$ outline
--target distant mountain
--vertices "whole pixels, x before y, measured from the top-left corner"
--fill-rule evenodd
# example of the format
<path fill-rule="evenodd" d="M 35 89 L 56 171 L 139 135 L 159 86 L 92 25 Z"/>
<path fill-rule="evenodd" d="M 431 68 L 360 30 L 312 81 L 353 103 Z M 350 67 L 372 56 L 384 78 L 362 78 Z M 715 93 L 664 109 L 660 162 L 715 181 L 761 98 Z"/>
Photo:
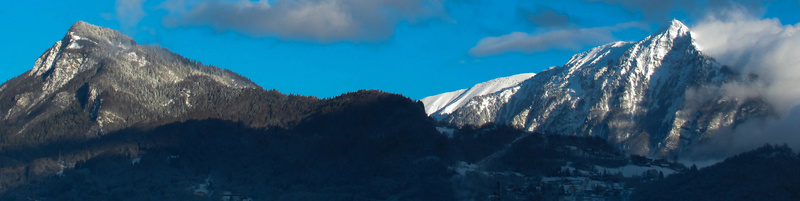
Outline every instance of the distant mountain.
<path fill-rule="evenodd" d="M 438 132 L 426 114 L 421 103 L 400 95 L 364 90 L 326 99 L 283 94 L 275 90 L 265 90 L 248 79 L 230 71 L 192 61 L 162 48 L 140 45 L 120 32 L 78 21 L 69 30 L 65 36 L 38 58 L 31 70 L 0 85 L 0 195 L 0 200 L 220 200 L 232 193 L 239 199 L 252 198 L 259 200 L 372 200 L 438 198 L 445 200 L 452 195 L 447 178 L 447 163 L 443 162 L 446 137 Z"/>
<path fill-rule="evenodd" d="M 4 139 L 2 149 L 32 145 L 34 138 L 37 143 L 45 143 L 57 139 L 98 137 L 111 132 L 137 125 L 156 124 L 167 119 L 208 118 L 218 113 L 232 113 L 221 107 L 210 107 L 209 102 L 226 102 L 230 98 L 262 90 L 248 79 L 227 70 L 202 65 L 162 48 L 139 45 L 129 37 L 111 29 L 99 27 L 83 22 L 77 22 L 69 30 L 63 39 L 57 42 L 40 56 L 31 70 L 4 83 L 0 92 L 0 104 L 2 132 Z"/>
<path fill-rule="evenodd" d="M 477 84 L 474 86 L 469 88 L 441 94 L 424 98 L 420 101 L 424 102 L 426 112 L 431 116 L 439 118 L 445 117 L 454 111 L 462 107 L 470 100 L 475 97 L 495 93 L 502 90 L 507 91 L 515 91 L 519 89 L 519 84 L 535 75 L 534 73 L 525 73 L 516 75 L 494 79 L 489 81 Z M 516 88 L 507 90 L 509 88 Z"/>
<path fill-rule="evenodd" d="M 505 124 L 529 131 L 582 136 L 599 136 L 620 147 L 626 152 L 643 155 L 670 156 L 678 154 L 685 148 L 700 140 L 707 138 L 717 129 L 738 124 L 749 118 L 773 115 L 772 108 L 759 98 L 743 99 L 728 97 L 717 89 L 724 83 L 737 82 L 746 83 L 754 77 L 741 75 L 720 64 L 699 50 L 688 27 L 679 21 L 673 20 L 657 32 L 638 42 L 616 42 L 597 47 L 574 56 L 564 66 L 552 67 L 515 86 L 490 94 L 473 97 L 450 114 L 430 113 L 447 115 L 439 118 L 443 123 L 459 127 L 466 125 L 480 125 L 488 123 Z M 423 99 L 446 96 L 442 94 Z"/>

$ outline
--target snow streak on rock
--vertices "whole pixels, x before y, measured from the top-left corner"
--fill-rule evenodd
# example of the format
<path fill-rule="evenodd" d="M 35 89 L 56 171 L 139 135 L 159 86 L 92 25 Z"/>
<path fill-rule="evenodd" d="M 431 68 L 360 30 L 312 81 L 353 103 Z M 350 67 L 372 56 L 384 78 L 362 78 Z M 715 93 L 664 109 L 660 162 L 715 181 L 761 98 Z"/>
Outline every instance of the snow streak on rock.
<path fill-rule="evenodd" d="M 209 81 L 232 89 L 259 88 L 256 84 L 245 78 L 229 71 L 196 63 L 162 48 L 139 45 L 131 38 L 111 29 L 96 26 L 83 22 L 77 22 L 69 30 L 62 40 L 58 41 L 38 58 L 30 71 L 0 86 L 3 90 L 10 84 L 29 87 L 25 91 L 15 95 L 13 91 L 0 91 L 0 98 L 11 96 L 15 103 L 11 108 L 2 108 L 4 113 L 0 118 L 11 121 L 22 121 L 23 128 L 16 133 L 23 133 L 29 127 L 66 110 L 71 101 L 79 101 L 84 110 L 96 124 L 88 133 L 99 133 L 108 132 L 138 123 L 168 117 L 175 117 L 191 112 L 193 108 L 192 99 Z M 136 104 L 125 107 L 102 104 L 110 98 L 114 99 L 118 104 Z M 129 114 L 127 110 L 137 110 Z"/>
<path fill-rule="evenodd" d="M 458 90 L 424 98 L 421 101 L 425 104 L 426 113 L 434 117 L 440 118 L 450 114 L 454 111 L 463 106 L 472 98 L 494 93 L 512 87 L 516 87 L 520 83 L 534 76 L 534 73 L 525 73 L 506 77 L 498 78 L 482 83 L 477 84 L 471 88 Z"/>

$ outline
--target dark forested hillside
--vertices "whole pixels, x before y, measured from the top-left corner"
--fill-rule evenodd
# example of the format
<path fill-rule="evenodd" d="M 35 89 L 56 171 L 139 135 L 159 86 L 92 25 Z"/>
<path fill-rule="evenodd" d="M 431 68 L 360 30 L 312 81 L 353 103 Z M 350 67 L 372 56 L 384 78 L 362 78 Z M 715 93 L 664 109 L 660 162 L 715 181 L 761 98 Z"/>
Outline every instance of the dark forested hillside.
<path fill-rule="evenodd" d="M 800 159 L 787 145 L 779 146 L 766 145 L 760 148 L 731 157 L 722 162 L 699 170 L 693 168 L 689 171 L 670 176 L 663 180 L 647 184 L 637 189 L 632 196 L 631 200 L 800 200 Z"/>
<path fill-rule="evenodd" d="M 32 148 L 4 151 L 3 156 L 17 156 L 2 167 L 3 200 L 49 199 L 84 200 L 220 200 L 227 193 L 244 198 L 257 198 L 261 200 L 377 200 L 398 199 L 403 200 L 424 199 L 447 200 L 452 195 L 447 177 L 449 169 L 441 160 L 447 147 L 445 136 L 437 133 L 420 104 L 400 96 L 373 91 L 360 91 L 320 101 L 309 117 L 291 127 L 253 128 L 246 123 L 215 119 L 182 121 L 150 128 L 135 128 L 123 130 L 81 142 L 65 142 Z M 73 168 L 62 168 L 64 161 L 77 161 Z"/>

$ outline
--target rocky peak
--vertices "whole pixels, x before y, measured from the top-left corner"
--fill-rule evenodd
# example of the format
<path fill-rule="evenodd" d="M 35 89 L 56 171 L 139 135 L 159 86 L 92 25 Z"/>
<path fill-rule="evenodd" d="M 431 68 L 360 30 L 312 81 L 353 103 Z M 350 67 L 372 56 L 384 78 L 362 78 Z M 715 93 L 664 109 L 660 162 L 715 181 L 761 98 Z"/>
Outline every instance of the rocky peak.
<path fill-rule="evenodd" d="M 33 76 L 44 76 L 44 79 L 52 79 L 51 76 L 64 74 L 56 71 L 75 70 L 79 69 L 80 65 L 88 56 L 94 52 L 118 52 L 136 46 L 136 42 L 131 38 L 117 31 L 108 28 L 96 26 L 82 21 L 80 21 L 73 24 L 64 37 L 41 55 L 36 61 L 34 66 L 28 75 Z"/>
<path fill-rule="evenodd" d="M 78 21 L 72 25 L 64 39 L 67 40 L 80 40 L 84 39 L 98 43 L 102 42 L 102 43 L 114 46 L 123 47 L 131 47 L 136 45 L 136 42 L 131 38 L 115 30 L 110 29 L 105 27 L 101 27 L 90 24 L 83 21 Z"/>
<path fill-rule="evenodd" d="M 575 135 L 600 136 L 621 147 L 627 152 L 643 155 L 667 156 L 678 153 L 715 129 L 735 124 L 736 118 L 744 119 L 750 112 L 738 113 L 745 104 L 741 101 L 729 101 L 722 105 L 724 97 L 712 97 L 702 100 L 708 102 L 687 104 L 686 93 L 708 86 L 718 86 L 727 80 L 734 81 L 713 59 L 701 53 L 695 44 L 690 29 L 680 21 L 674 19 L 657 32 L 640 41 L 610 43 L 573 56 L 565 65 L 548 69 L 519 84 L 519 88 L 489 95 L 473 98 L 448 116 L 441 118 L 446 124 L 457 126 L 470 125 L 479 126 L 489 122 L 508 125 L 529 131 Z M 721 105 L 717 107 L 696 107 L 703 104 Z M 755 111 L 763 111 L 762 106 L 757 104 Z"/>
<path fill-rule="evenodd" d="M 683 23 L 677 20 L 673 20 L 661 27 L 658 32 L 655 33 L 641 42 L 644 44 L 649 45 L 651 50 L 656 50 L 651 53 L 655 53 L 656 58 L 662 58 L 667 52 L 676 50 L 681 51 L 697 51 L 696 45 L 690 29 Z"/>
<path fill-rule="evenodd" d="M 176 118 L 194 111 L 199 104 L 200 98 L 212 93 L 241 93 L 244 88 L 260 88 L 248 79 L 230 71 L 211 66 L 206 66 L 171 52 L 167 49 L 137 44 L 133 39 L 117 31 L 80 21 L 73 24 L 62 39 L 57 41 L 36 60 L 32 69 L 26 74 L 15 78 L 13 82 L 5 83 L 2 87 L 27 89 L 0 93 L 0 103 L 5 102 L 13 104 L 0 105 L 0 119 L 9 120 L 21 126 L 16 133 L 27 132 L 36 125 L 60 114 L 80 115 L 85 114 L 90 119 L 87 133 L 91 134 L 112 131 L 134 124 L 153 121 L 163 118 Z"/>
<path fill-rule="evenodd" d="M 667 24 L 661 27 L 658 32 L 657 32 L 653 35 L 665 35 L 670 37 L 668 38 L 676 38 L 680 37 L 687 36 L 687 35 L 691 37 L 690 30 L 685 24 L 678 20 L 673 19 L 672 21 L 671 21 Z"/>

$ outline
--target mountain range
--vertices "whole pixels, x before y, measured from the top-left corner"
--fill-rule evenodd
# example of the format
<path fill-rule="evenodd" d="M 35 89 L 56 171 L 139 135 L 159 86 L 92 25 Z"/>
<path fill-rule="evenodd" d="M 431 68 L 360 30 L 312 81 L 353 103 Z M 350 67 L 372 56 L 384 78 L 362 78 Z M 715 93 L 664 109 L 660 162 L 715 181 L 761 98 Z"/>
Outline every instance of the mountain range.
<path fill-rule="evenodd" d="M 648 196 L 662 188 L 676 189 L 694 178 L 723 178 L 725 182 L 744 189 L 747 182 L 732 176 L 754 168 L 761 170 L 779 166 L 781 173 L 797 176 L 791 165 L 799 160 L 788 147 L 767 147 L 706 169 L 687 168 L 670 157 L 709 138 L 717 128 L 733 126 L 748 119 L 774 115 L 769 105 L 757 98 L 739 100 L 713 90 L 724 83 L 748 83 L 759 78 L 752 75 L 741 75 L 700 52 L 684 24 L 676 20 L 643 41 L 611 43 L 574 56 L 567 64 L 540 72 L 515 75 L 484 82 L 470 88 L 416 100 L 401 95 L 372 90 L 361 90 L 323 99 L 267 90 L 235 72 L 187 59 L 164 48 L 142 45 L 117 31 L 81 22 L 75 23 L 66 34 L 35 61 L 32 69 L 0 85 L 0 200 L 422 200 L 600 200 L 653 199 Z M 800 187 L 791 182 L 774 183 L 775 189 L 760 189 L 759 194 L 797 200 Z M 691 197 L 706 189 L 716 190 L 706 182 L 690 193 L 673 195 Z M 752 200 L 747 194 L 735 194 L 726 198 Z M 759 177 L 761 183 L 768 183 L 776 177 Z M 746 166 L 748 162 L 768 164 L 763 166 Z M 734 170 L 715 174 L 720 167 Z"/>
<path fill-rule="evenodd" d="M 428 114 L 435 117 L 445 124 L 456 127 L 468 125 L 478 126 L 488 123 L 510 125 L 519 129 L 536 132 L 584 136 L 596 136 L 606 139 L 628 153 L 661 157 L 678 156 L 687 149 L 714 136 L 714 132 L 722 128 L 735 126 L 747 120 L 776 115 L 771 106 L 759 97 L 741 99 L 727 95 L 719 90 L 720 86 L 729 83 L 748 84 L 759 78 L 754 75 L 743 75 L 720 63 L 700 50 L 688 27 L 679 21 L 674 20 L 655 33 L 640 41 L 610 43 L 573 56 L 568 62 L 561 66 L 554 66 L 525 80 L 515 80 L 516 84 L 493 81 L 479 84 L 472 88 L 502 88 L 502 90 L 467 96 L 462 99 L 442 99 L 460 94 L 463 90 L 436 95 L 422 99 L 428 108 L 446 104 L 446 110 L 427 109 Z"/>

